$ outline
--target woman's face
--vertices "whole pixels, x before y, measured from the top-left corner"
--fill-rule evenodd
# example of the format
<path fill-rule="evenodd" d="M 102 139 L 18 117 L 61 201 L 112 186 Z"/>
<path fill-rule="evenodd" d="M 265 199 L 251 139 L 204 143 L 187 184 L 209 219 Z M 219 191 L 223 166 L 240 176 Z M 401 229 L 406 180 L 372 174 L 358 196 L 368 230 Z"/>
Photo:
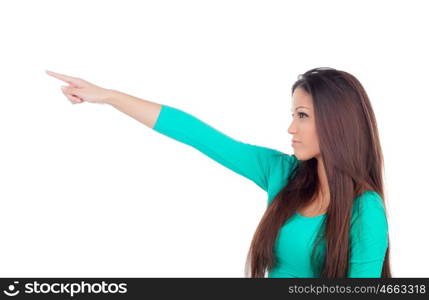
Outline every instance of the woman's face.
<path fill-rule="evenodd" d="M 316 132 L 313 105 L 313 101 L 310 95 L 301 88 L 296 88 L 292 96 L 292 108 L 291 110 L 293 119 L 291 124 L 288 129 L 288 131 L 292 136 L 292 140 L 297 140 L 298 142 L 293 144 L 294 155 L 300 160 L 308 160 L 314 157 L 318 158 L 320 154 L 318 139 Z"/>

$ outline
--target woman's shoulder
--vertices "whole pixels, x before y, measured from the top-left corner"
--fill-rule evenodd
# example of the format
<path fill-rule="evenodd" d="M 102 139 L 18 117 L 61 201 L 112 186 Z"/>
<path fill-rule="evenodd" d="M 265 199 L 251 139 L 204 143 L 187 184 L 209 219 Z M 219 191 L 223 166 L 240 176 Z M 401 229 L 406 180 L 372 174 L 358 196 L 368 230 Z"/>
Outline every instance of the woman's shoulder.
<path fill-rule="evenodd" d="M 287 154 L 279 151 L 276 155 L 272 157 L 271 168 L 270 167 L 269 187 L 268 192 L 269 196 L 269 204 L 272 199 L 270 199 L 276 195 L 285 185 L 287 185 L 292 174 L 299 162 L 295 155 L 291 154 Z"/>
<path fill-rule="evenodd" d="M 373 190 L 367 190 L 362 193 L 356 196 L 355 200 L 354 201 L 354 207 L 368 210 L 369 209 L 384 209 L 384 205 L 383 200 L 380 194 L 377 192 Z"/>

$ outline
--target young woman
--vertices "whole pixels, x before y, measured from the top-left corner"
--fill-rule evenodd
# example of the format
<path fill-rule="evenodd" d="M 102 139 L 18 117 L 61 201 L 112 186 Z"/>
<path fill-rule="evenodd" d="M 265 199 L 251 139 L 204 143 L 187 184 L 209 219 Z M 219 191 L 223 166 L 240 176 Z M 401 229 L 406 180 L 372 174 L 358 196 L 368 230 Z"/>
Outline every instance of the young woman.
<path fill-rule="evenodd" d="M 388 225 L 384 198 L 383 175 L 383 159 L 375 116 L 368 97 L 361 83 L 352 74 L 331 68 L 314 68 L 300 75 L 292 87 L 292 112 L 293 120 L 287 131 L 292 135 L 294 154 L 290 155 L 277 150 L 241 142 L 226 135 L 188 113 L 177 108 L 140 99 L 118 91 L 102 88 L 82 79 L 48 71 L 50 75 L 70 84 L 63 87 L 63 93 L 73 104 L 87 102 L 109 104 L 158 132 L 193 147 L 219 163 L 254 182 L 268 194 L 267 208 L 258 226 L 250 246 L 245 269 L 245 277 L 265 277 L 267 271 L 269 278 L 276 277 L 379 277 L 390 278 L 389 244 Z"/>

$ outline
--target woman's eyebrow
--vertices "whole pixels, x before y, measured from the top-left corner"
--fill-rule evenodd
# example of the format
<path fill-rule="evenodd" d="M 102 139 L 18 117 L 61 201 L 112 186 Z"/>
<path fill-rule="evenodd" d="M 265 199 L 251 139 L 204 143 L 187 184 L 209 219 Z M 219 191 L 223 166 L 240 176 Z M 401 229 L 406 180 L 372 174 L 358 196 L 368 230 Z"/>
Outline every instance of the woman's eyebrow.
<path fill-rule="evenodd" d="M 303 107 L 301 108 L 310 109 L 307 107 L 303 106 L 299 106 L 294 109 L 297 110 L 297 109 Z M 291 108 L 291 113 L 293 111 Z"/>

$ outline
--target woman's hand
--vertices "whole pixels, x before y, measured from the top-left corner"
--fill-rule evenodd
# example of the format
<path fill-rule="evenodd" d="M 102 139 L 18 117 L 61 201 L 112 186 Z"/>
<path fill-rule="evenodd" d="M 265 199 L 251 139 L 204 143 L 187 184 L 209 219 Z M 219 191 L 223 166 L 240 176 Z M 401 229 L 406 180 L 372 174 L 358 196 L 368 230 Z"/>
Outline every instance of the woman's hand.
<path fill-rule="evenodd" d="M 72 104 L 81 103 L 85 101 L 88 102 L 95 103 L 106 104 L 108 100 L 112 95 L 113 91 L 108 89 L 103 88 L 84 80 L 80 78 L 68 76 L 50 71 L 46 71 L 47 74 L 63 81 L 69 83 L 69 86 L 62 86 L 62 91 L 66 97 L 70 100 Z"/>

